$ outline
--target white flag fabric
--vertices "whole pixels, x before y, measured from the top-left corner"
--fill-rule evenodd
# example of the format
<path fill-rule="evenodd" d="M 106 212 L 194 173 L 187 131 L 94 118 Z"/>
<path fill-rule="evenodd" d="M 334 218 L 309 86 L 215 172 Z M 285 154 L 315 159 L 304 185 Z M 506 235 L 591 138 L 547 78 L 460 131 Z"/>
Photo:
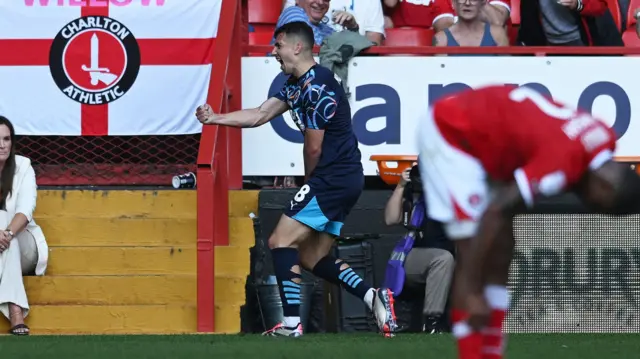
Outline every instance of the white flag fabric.
<path fill-rule="evenodd" d="M 86 0 L 87 6 L 71 6 L 71 1 L 45 0 L 17 0 L 13 1 L 0 1 L 0 114 L 9 118 L 14 124 L 18 135 L 66 135 L 70 136 L 133 135 L 171 135 L 200 133 L 203 127 L 194 117 L 195 108 L 206 101 L 222 0 L 119 1 L 126 6 L 99 6 L 109 1 Z"/>

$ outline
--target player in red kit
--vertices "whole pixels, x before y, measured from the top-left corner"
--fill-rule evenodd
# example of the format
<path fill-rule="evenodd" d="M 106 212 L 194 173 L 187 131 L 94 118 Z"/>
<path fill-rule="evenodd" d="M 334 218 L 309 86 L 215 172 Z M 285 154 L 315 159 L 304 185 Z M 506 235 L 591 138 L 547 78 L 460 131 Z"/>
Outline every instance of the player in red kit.
<path fill-rule="evenodd" d="M 464 91 L 437 101 L 431 108 L 426 120 L 420 122 L 420 166 L 429 217 L 443 223 L 449 237 L 456 241 L 459 257 L 453 291 L 453 334 L 457 339 L 459 359 L 503 359 L 505 340 L 502 329 L 509 301 L 506 285 L 514 246 L 512 219 L 516 213 L 531 207 L 539 196 L 551 196 L 570 191 L 575 192 L 594 213 L 623 214 L 635 213 L 640 204 L 640 179 L 630 167 L 612 160 L 617 136 L 606 124 L 581 111 L 562 105 L 529 88 L 504 85 Z"/>

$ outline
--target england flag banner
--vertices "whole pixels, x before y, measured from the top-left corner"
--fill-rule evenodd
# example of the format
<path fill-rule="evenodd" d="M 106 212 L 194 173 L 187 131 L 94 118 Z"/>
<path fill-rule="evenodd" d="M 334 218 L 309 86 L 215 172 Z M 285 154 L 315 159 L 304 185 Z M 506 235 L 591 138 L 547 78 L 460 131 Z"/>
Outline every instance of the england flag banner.
<path fill-rule="evenodd" d="M 194 111 L 207 97 L 222 0 L 131 0 L 127 1 L 91 0 L 14 0 L 0 2 L 0 114 L 10 119 L 19 135 L 102 136 L 109 135 L 174 135 L 200 133 L 203 126 L 194 118 Z"/>

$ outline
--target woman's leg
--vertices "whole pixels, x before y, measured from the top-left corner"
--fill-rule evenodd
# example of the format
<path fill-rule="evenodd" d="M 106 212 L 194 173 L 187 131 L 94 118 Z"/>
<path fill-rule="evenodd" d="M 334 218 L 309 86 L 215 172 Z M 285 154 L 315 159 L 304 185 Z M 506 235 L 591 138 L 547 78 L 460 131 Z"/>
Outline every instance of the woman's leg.
<path fill-rule="evenodd" d="M 36 241 L 34 236 L 27 230 L 22 231 L 24 232 L 19 233 L 16 239 L 20 245 L 21 264 L 22 274 L 25 275 L 35 275 L 35 271 L 38 259 L 38 251 Z"/>
<path fill-rule="evenodd" d="M 0 275 L 0 310 L 11 322 L 11 328 L 23 323 L 24 317 L 21 308 L 28 308 L 28 303 L 22 277 L 22 273 L 20 255 L 20 243 L 15 239 L 11 241 L 9 248 L 4 251 L 0 256 L 2 258 L 1 262 L 2 272 Z M 18 308 L 14 307 L 17 303 Z"/>
<path fill-rule="evenodd" d="M 37 248 L 35 242 L 35 238 L 27 231 L 23 231 L 12 241 L 10 247 L 5 252 L 0 255 L 3 258 L 2 263 L 2 272 L 0 275 L 0 310 L 6 317 L 10 319 L 12 328 L 24 323 L 24 318 L 29 314 L 29 306 L 23 282 L 23 273 L 29 274 L 35 270 L 35 266 L 37 262 Z M 15 330 L 20 333 L 28 333 L 28 328 L 24 327 Z"/>

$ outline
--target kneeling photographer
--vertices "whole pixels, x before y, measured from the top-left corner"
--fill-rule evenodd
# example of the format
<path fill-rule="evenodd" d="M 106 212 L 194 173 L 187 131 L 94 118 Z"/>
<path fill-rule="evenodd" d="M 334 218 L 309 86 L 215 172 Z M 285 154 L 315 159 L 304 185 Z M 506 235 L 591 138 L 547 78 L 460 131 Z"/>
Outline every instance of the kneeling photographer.
<path fill-rule="evenodd" d="M 443 315 L 449 294 L 455 266 L 454 255 L 454 245 L 447 237 L 440 222 L 429 219 L 426 215 L 426 204 L 422 195 L 422 187 L 418 165 L 415 164 L 402 173 L 402 177 L 386 205 L 385 212 L 385 221 L 387 225 L 404 224 L 408 231 L 404 238 L 397 243 L 389 261 L 386 274 L 385 284 L 395 292 L 401 292 L 405 289 L 424 291 L 425 295 L 423 310 L 423 331 L 432 334 L 444 332 L 445 323 Z"/>

